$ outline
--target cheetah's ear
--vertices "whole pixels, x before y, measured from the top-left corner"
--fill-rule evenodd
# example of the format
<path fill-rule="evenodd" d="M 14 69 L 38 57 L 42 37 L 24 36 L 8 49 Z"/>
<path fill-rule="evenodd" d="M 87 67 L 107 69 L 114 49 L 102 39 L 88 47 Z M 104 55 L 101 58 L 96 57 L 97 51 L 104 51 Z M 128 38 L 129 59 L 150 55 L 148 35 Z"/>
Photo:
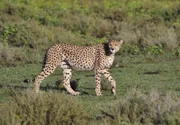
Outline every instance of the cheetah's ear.
<path fill-rule="evenodd" d="M 106 42 L 106 43 L 110 43 L 111 40 L 109 38 Z"/>
<path fill-rule="evenodd" d="M 123 41 L 124 40 L 120 40 L 120 44 L 122 45 Z"/>

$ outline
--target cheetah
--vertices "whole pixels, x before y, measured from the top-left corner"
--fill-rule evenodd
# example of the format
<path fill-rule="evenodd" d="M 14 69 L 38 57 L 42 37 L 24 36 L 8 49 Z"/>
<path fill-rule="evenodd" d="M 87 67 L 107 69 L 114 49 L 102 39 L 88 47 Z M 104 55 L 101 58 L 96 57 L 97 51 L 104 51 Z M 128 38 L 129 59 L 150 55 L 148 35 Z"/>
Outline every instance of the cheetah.
<path fill-rule="evenodd" d="M 95 91 L 97 96 L 101 96 L 101 83 L 100 85 L 101 79 L 101 75 L 103 74 L 107 79 L 110 83 L 112 87 L 111 91 L 115 96 L 116 92 L 116 82 L 110 74 L 108 70 L 112 65 L 115 57 L 115 53 L 119 50 L 123 42 L 122 40 L 118 41 L 119 40 L 111 40 L 106 43 L 89 46 L 81 46 L 66 44 L 56 44 L 50 47 L 47 51 L 45 57 L 43 66 L 42 71 L 35 79 L 35 91 L 39 93 L 40 84 L 42 81 L 44 79 L 52 73 L 53 73 L 55 69 L 59 66 L 63 71 L 63 84 L 66 89 L 69 93 L 73 95 L 77 95 L 80 94 L 80 93 L 73 90 L 70 85 L 70 81 L 72 73 L 72 70 L 94 70 L 95 74 L 95 78 L 96 86 Z"/>

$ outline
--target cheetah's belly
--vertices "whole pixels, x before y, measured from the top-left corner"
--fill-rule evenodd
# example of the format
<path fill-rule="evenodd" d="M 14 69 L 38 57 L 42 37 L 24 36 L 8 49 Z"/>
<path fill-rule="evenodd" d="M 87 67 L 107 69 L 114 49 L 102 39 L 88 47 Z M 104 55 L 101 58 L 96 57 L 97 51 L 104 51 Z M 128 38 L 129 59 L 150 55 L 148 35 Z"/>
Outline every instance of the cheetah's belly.
<path fill-rule="evenodd" d="M 89 60 L 84 60 L 86 61 L 68 61 L 68 62 L 72 69 L 77 70 L 93 70 L 94 66 L 93 62 Z"/>
<path fill-rule="evenodd" d="M 70 57 L 65 59 L 60 63 L 60 67 L 63 69 L 72 68 L 70 69 L 79 70 L 93 70 L 94 68 L 94 60 L 96 59 L 92 58 L 83 58 L 71 57 L 70 59 Z"/>

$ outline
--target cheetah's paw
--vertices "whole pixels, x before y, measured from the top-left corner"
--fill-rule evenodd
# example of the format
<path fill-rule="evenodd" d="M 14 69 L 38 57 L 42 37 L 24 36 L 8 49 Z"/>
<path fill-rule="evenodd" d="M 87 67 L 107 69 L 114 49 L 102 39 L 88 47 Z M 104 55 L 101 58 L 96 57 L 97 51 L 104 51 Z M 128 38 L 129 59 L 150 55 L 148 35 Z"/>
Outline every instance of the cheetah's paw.
<path fill-rule="evenodd" d="M 75 93 L 71 94 L 75 96 L 80 94 L 80 92 L 73 92 Z"/>

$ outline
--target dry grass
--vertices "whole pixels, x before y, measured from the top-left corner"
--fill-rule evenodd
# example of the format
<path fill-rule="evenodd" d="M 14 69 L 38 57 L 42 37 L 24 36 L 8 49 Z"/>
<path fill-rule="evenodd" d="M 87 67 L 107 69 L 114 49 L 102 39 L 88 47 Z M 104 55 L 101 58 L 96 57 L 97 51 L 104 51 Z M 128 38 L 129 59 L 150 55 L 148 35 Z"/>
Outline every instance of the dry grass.
<path fill-rule="evenodd" d="M 141 90 L 134 89 L 122 99 L 114 101 L 112 104 L 103 104 L 101 110 L 102 115 L 91 118 L 84 108 L 83 103 L 77 101 L 79 99 L 72 96 L 54 92 L 44 92 L 37 94 L 31 91 L 27 90 L 20 92 L 13 90 L 8 90 L 9 101 L 1 102 L 0 107 L 1 114 L 0 115 L 0 124 L 9 124 L 18 125 L 20 124 L 29 125 L 33 124 L 54 125 L 62 124 L 67 125 L 74 124 L 72 125 L 97 124 L 110 124 L 115 125 L 119 124 L 126 125 L 142 125 L 140 124 L 157 125 L 161 124 L 166 125 L 180 125 L 180 103 L 178 95 L 174 93 L 170 93 L 170 92 L 166 94 L 160 93 L 154 90 L 149 93 L 144 94 Z"/>
<path fill-rule="evenodd" d="M 157 125 L 161 124 L 166 125 L 179 125 L 180 123 L 180 103 L 179 98 L 177 94 L 171 93 L 163 94 L 153 90 L 148 94 L 144 94 L 139 90 L 134 89 L 132 92 L 123 99 L 121 99 L 118 103 L 114 103 L 102 109 L 102 120 L 107 124 L 142 124 Z"/>
<path fill-rule="evenodd" d="M 58 93 L 51 92 L 45 93 L 41 93 L 37 94 L 32 92 L 33 91 L 16 92 L 13 90 L 7 93 L 10 95 L 9 101 L 2 104 L 1 103 L 0 112 L 1 112 L 0 117 L 0 124 L 5 125 L 5 124 L 16 125 L 22 124 L 25 125 L 36 125 L 40 124 L 45 125 L 58 125 L 60 124 L 65 125 L 69 124 L 78 125 L 82 125 L 86 124 L 89 120 L 89 116 L 88 115 L 84 110 L 83 106 L 75 99 L 71 96 L 66 95 Z"/>

